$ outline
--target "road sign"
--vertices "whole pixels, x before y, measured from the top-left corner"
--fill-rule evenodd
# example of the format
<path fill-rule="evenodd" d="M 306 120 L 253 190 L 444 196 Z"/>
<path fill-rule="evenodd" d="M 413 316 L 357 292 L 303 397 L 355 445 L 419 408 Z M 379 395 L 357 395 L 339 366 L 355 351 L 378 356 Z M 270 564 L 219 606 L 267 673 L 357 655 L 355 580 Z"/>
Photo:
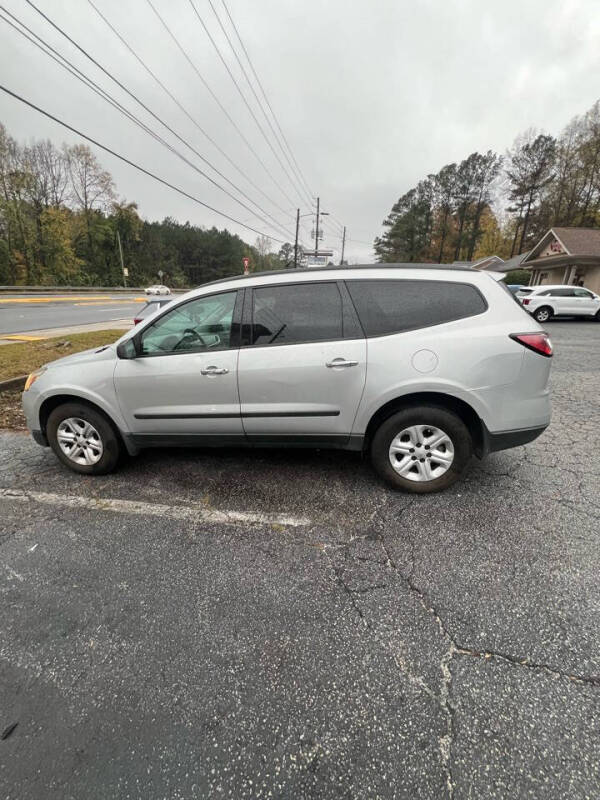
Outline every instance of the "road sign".
<path fill-rule="evenodd" d="M 158 274 L 159 278 L 160 280 L 161 278 L 161 281 L 164 274 L 165 273 L 161 270 L 159 270 L 157 274 Z"/>
<path fill-rule="evenodd" d="M 123 275 L 128 278 L 129 274 L 128 268 L 124 267 L 123 270 Z"/>
<path fill-rule="evenodd" d="M 244 274 L 248 274 L 249 272 L 249 258 L 247 257 L 243 257 L 242 261 L 243 261 L 244 270 Z"/>

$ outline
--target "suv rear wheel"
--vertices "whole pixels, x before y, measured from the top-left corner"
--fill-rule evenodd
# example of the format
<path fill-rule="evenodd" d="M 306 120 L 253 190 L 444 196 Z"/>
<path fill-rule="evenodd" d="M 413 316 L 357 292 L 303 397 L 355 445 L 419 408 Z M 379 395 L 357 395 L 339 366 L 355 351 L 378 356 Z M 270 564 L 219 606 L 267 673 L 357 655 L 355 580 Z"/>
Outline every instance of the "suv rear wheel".
<path fill-rule="evenodd" d="M 551 318 L 552 314 L 552 310 L 547 306 L 543 306 L 535 310 L 533 315 L 537 322 L 542 323 L 547 322 Z"/>
<path fill-rule="evenodd" d="M 371 458 L 376 471 L 392 486 L 414 493 L 427 493 L 440 491 L 449 487 L 462 475 L 472 455 L 472 441 L 468 429 L 458 416 L 444 408 L 433 406 L 415 406 L 399 411 L 383 422 L 374 435 L 371 446 Z"/>
<path fill-rule="evenodd" d="M 46 431 L 49 444 L 60 460 L 71 469 L 79 473 L 96 475 L 111 472 L 117 465 L 121 452 L 121 445 L 117 434 L 105 416 L 86 404 L 73 402 L 60 405 L 49 414 Z"/>

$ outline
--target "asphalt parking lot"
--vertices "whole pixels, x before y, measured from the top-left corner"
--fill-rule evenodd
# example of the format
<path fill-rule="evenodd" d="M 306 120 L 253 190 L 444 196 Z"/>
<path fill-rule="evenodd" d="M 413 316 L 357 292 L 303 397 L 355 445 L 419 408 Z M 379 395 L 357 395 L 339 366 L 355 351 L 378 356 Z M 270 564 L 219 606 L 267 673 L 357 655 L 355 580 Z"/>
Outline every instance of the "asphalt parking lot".
<path fill-rule="evenodd" d="M 474 462 L 465 481 L 440 496 L 413 497 L 386 489 L 359 457 L 351 453 L 148 451 L 112 476 L 91 479 L 68 472 L 23 434 L 0 433 L 0 733 L 0 797 L 5 798 L 346 798 L 597 798 L 600 794 L 600 447 L 600 325 L 567 321 L 548 324 L 556 349 L 552 374 L 554 415 L 551 427 L 535 443 Z"/>

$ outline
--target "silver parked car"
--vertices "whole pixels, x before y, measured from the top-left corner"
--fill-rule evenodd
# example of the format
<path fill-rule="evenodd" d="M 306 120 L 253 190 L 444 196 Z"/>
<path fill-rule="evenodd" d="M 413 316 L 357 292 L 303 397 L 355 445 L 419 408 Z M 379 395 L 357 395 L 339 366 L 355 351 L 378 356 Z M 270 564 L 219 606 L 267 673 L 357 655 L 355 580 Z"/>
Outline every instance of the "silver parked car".
<path fill-rule="evenodd" d="M 600 320 L 600 297 L 592 291 L 582 287 L 566 285 L 541 285 L 516 292 L 517 299 L 522 303 L 524 307 L 538 322 L 543 323 L 556 316 L 572 316 Z"/>
<path fill-rule="evenodd" d="M 369 451 L 375 470 L 393 486 L 414 492 L 430 492 L 449 487 L 463 472 L 473 453 L 482 458 L 489 452 L 527 443 L 540 435 L 550 422 L 549 376 L 552 345 L 543 330 L 490 274 L 465 268 L 377 265 L 273 272 L 217 281 L 183 295 L 124 335 L 117 343 L 55 361 L 30 376 L 22 400 L 29 427 L 37 443 L 51 447 L 61 461 L 77 472 L 95 475 L 113 470 L 124 450 L 133 456 L 142 448 L 160 446 L 301 446 Z"/>

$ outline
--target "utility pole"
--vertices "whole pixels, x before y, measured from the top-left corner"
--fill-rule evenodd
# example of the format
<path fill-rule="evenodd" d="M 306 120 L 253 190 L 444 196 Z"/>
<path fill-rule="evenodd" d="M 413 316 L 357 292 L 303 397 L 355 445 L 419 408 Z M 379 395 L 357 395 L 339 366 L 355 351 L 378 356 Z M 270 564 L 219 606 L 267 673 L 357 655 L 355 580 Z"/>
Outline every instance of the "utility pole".
<path fill-rule="evenodd" d="M 320 197 L 317 197 L 316 223 L 315 230 L 315 248 L 314 255 L 316 260 L 318 253 L 319 228 L 320 201 Z"/>
<path fill-rule="evenodd" d="M 121 264 L 122 270 L 124 287 L 126 287 L 127 283 L 126 279 L 127 275 L 124 264 L 123 255 L 120 236 L 118 229 L 117 232 L 117 238 Z"/>
<path fill-rule="evenodd" d="M 341 254 L 340 265 L 343 265 L 344 257 L 345 246 L 346 232 L 346 226 L 344 226 L 343 229 L 342 245 Z"/>
<path fill-rule="evenodd" d="M 298 265 L 298 248 L 299 228 L 300 212 L 300 208 L 297 209 L 296 222 L 295 236 L 294 255 L 294 268 L 297 269 Z"/>

